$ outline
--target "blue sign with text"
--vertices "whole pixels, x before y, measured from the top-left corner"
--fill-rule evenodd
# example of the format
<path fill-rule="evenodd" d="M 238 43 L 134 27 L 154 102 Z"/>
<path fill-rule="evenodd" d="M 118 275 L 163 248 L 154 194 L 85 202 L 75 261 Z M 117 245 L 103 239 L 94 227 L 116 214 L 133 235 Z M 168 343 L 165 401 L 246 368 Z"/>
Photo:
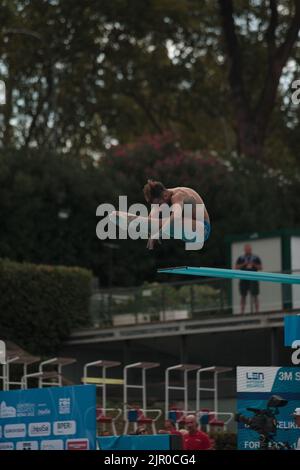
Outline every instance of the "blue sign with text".
<path fill-rule="evenodd" d="M 96 448 L 96 385 L 80 385 L 78 386 L 56 387 L 0 392 L 0 450 L 87 450 Z"/>
<path fill-rule="evenodd" d="M 292 346 L 293 342 L 297 340 L 300 340 L 300 315 L 290 315 L 284 317 L 284 345 L 287 346 Z"/>
<path fill-rule="evenodd" d="M 300 368 L 296 367 L 237 367 L 237 398 L 238 416 L 238 449 L 243 450 L 252 450 L 264 448 L 278 448 L 285 449 L 290 448 L 295 449 L 300 446 L 300 428 L 298 428 L 293 415 L 294 410 L 300 406 Z"/>

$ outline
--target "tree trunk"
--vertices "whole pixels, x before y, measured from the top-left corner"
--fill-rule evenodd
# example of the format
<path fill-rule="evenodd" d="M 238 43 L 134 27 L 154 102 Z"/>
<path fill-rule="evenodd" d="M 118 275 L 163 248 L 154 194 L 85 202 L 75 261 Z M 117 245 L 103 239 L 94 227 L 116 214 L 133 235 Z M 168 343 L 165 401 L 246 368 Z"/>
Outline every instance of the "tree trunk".
<path fill-rule="evenodd" d="M 5 81 L 6 91 L 6 103 L 4 107 L 4 125 L 3 146 L 5 147 L 9 147 L 11 143 L 12 139 L 12 127 L 10 123 L 10 120 L 12 116 L 12 112 L 13 104 L 12 100 L 13 86 L 12 80 L 10 76 L 7 77 L 9 78 Z"/>
<path fill-rule="evenodd" d="M 237 148 L 238 154 L 259 161 L 263 159 L 264 146 L 265 136 L 265 129 L 258 128 L 257 123 L 251 120 L 248 120 L 244 122 L 240 121 L 236 123 Z"/>
<path fill-rule="evenodd" d="M 269 57 L 267 70 L 257 106 L 252 110 L 249 98 L 252 90 L 245 90 L 243 76 L 243 67 L 241 53 L 235 28 L 233 0 L 218 0 L 228 66 L 229 70 L 229 83 L 235 117 L 235 129 L 237 137 L 237 149 L 239 153 L 256 160 L 263 160 L 264 145 L 268 127 L 275 104 L 280 79 L 282 71 L 288 60 L 292 50 L 297 40 L 300 28 L 300 0 L 294 0 L 294 13 L 284 39 L 280 46 L 276 47 L 275 37 L 278 21 L 277 0 L 269 0 L 270 20 L 265 38 Z"/>

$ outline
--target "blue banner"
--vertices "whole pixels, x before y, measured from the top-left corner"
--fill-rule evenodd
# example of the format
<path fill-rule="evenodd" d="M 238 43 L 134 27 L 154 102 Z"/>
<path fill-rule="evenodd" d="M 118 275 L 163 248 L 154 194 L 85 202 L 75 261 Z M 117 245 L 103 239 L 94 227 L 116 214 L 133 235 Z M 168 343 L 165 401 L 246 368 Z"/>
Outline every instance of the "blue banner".
<path fill-rule="evenodd" d="M 243 450 L 255 450 L 261 448 L 260 435 L 265 437 L 267 447 L 276 448 L 298 448 L 300 444 L 300 428 L 297 427 L 293 414 L 294 410 L 300 406 L 300 368 L 294 367 L 237 367 L 237 383 L 238 431 L 238 449 Z"/>
<path fill-rule="evenodd" d="M 0 450 L 87 450 L 96 448 L 96 385 L 80 385 L 79 386 L 39 388 L 26 390 L 16 390 L 4 392 L 0 392 Z"/>
<path fill-rule="evenodd" d="M 129 435 L 117 436 L 97 437 L 99 448 L 101 450 L 113 450 L 117 451 L 124 450 L 170 450 L 171 446 L 170 441 L 171 437 L 169 434 L 163 435 Z"/>
<path fill-rule="evenodd" d="M 290 315 L 284 317 L 284 345 L 287 346 L 291 347 L 293 342 L 296 340 L 300 340 L 300 315 Z"/>

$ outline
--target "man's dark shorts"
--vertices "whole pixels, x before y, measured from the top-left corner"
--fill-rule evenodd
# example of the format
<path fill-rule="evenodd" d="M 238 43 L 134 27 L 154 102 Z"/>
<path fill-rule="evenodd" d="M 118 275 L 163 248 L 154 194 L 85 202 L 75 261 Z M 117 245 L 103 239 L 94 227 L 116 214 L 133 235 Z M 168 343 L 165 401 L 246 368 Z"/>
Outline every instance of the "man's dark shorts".
<path fill-rule="evenodd" d="M 241 280 L 239 284 L 239 287 L 240 295 L 244 297 L 244 296 L 248 295 L 247 294 L 249 290 L 252 296 L 256 296 L 259 295 L 259 282 L 257 281 L 255 281 Z"/>

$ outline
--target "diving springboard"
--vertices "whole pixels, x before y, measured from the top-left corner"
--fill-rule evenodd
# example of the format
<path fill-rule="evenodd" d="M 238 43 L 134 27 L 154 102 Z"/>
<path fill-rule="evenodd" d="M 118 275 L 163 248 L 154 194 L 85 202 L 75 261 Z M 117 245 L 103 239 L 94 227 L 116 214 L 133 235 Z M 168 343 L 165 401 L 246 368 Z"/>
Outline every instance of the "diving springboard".
<path fill-rule="evenodd" d="M 223 278 L 232 279 L 242 279 L 251 281 L 268 282 L 272 282 L 286 284 L 300 284 L 300 275 L 294 275 L 278 273 L 265 272 L 255 271 L 251 271 L 228 269 L 215 268 L 199 267 L 195 267 L 181 266 L 183 267 L 165 268 L 158 269 L 158 273 L 171 274 L 178 274 L 199 276 Z"/>

